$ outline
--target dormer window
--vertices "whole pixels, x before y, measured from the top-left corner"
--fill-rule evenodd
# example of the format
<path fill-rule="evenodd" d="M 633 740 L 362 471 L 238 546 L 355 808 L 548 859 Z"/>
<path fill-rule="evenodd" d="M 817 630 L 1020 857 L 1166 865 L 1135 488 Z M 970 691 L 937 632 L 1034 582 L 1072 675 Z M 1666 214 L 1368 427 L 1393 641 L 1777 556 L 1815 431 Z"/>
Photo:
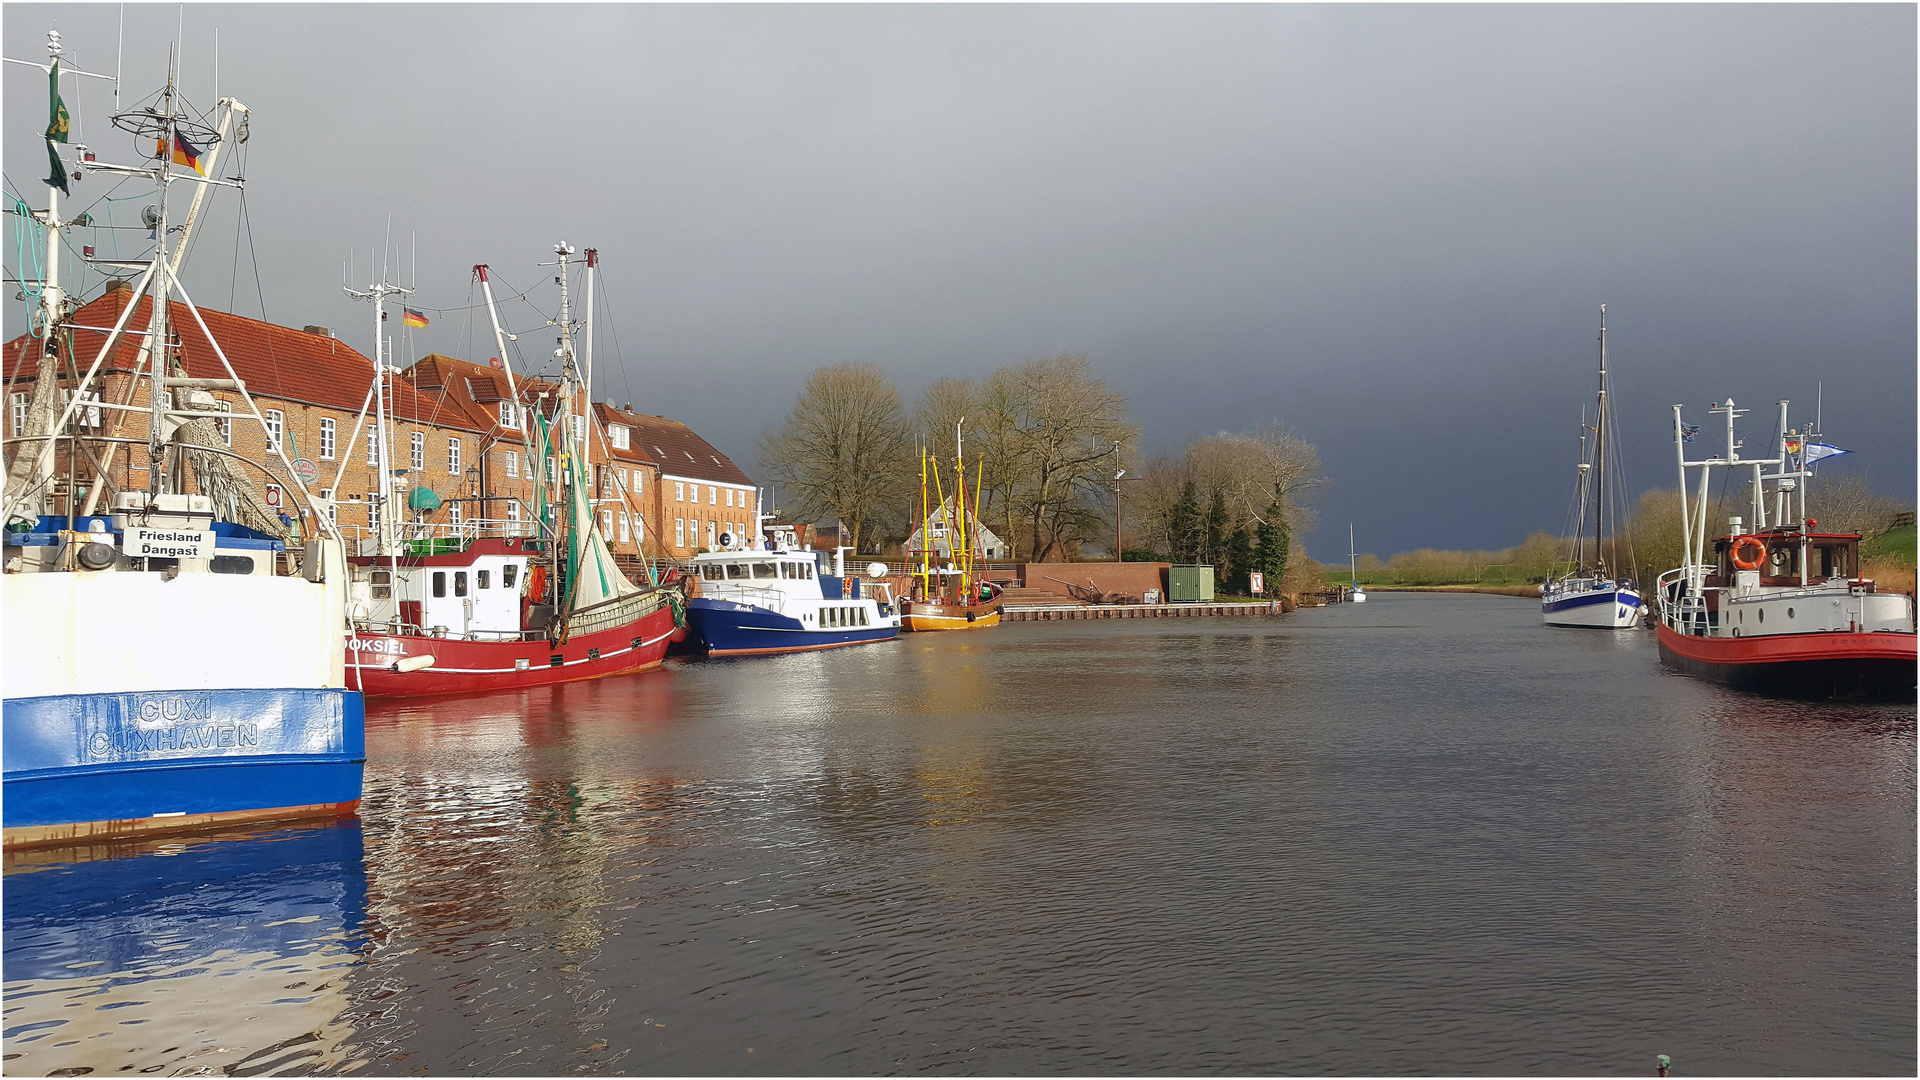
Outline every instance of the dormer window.
<path fill-rule="evenodd" d="M 505 427 L 517 429 L 520 425 L 515 404 L 510 401 L 502 401 L 499 406 L 500 418 L 500 424 Z"/>
<path fill-rule="evenodd" d="M 615 449 L 626 450 L 630 448 L 629 428 L 623 425 L 609 425 L 608 430 L 609 441 Z"/>

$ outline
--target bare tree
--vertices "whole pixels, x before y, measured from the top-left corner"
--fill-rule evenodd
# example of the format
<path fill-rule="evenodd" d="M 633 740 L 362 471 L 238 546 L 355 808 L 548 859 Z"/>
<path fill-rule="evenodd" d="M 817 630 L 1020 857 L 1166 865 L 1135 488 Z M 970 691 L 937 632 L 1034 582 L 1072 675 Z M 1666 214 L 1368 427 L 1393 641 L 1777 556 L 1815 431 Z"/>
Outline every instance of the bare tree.
<path fill-rule="evenodd" d="M 866 364 L 844 364 L 820 368 L 811 375 L 782 426 L 765 434 L 760 442 L 759 461 L 762 472 L 780 485 L 794 507 L 807 520 L 831 513 L 851 530 L 851 545 L 859 551 L 863 532 L 895 510 L 904 490 L 903 481 L 913 451 L 898 391 L 880 369 Z"/>
<path fill-rule="evenodd" d="M 927 387 L 915 412 L 914 425 L 921 444 L 950 457 L 954 445 L 955 427 L 965 418 L 971 422 L 979 420 L 979 410 L 974 406 L 979 394 L 969 380 L 948 378 L 936 381 Z M 980 452 L 977 447 L 969 447 L 967 452 L 970 459 Z"/>
<path fill-rule="evenodd" d="M 1067 554 L 1104 527 L 1103 501 L 1116 457 L 1115 444 L 1130 445 L 1137 432 L 1127 417 L 1124 398 L 1095 376 L 1085 354 L 1062 352 L 1018 365 L 1009 372 L 1004 389 L 1010 406 L 1014 471 L 1009 478 L 1010 507 L 1017 510 L 1026 531 L 1032 559 L 1043 562 L 1050 553 Z"/>

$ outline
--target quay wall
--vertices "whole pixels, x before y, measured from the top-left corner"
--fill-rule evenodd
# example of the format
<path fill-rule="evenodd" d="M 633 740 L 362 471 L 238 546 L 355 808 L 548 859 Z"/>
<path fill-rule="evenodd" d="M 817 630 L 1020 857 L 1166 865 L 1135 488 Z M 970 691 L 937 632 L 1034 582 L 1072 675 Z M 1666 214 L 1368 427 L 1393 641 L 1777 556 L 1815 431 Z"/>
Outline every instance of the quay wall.
<path fill-rule="evenodd" d="M 1284 608 L 1280 600 L 1247 603 L 1205 603 L 1102 605 L 1022 606 L 1003 608 L 1002 616 L 1003 622 L 1101 619 L 1191 617 L 1230 615 L 1268 615 L 1281 613 Z"/>

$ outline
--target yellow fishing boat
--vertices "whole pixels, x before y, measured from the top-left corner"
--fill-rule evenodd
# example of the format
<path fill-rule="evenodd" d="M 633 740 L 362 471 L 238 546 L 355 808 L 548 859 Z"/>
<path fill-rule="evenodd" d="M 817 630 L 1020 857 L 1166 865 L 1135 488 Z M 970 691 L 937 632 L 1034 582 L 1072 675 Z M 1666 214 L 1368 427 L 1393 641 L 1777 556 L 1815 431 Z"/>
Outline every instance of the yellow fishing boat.
<path fill-rule="evenodd" d="M 956 490 L 951 499 L 943 490 L 937 459 L 922 447 L 921 527 L 910 539 L 905 568 L 911 584 L 900 606 L 903 630 L 920 631 L 982 629 L 1001 622 L 1001 588 L 978 571 L 979 529 L 975 524 L 978 506 L 980 463 L 976 464 L 973 503 L 969 505 L 967 480 L 959 431 L 956 426 Z M 938 509 L 930 503 L 930 496 L 938 496 Z"/>

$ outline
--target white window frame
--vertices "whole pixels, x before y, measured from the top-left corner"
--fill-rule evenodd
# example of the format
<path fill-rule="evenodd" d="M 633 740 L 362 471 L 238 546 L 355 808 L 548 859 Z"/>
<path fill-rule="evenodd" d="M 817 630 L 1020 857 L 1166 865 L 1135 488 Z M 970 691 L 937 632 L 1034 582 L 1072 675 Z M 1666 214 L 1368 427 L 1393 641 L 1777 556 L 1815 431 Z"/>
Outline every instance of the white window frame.
<path fill-rule="evenodd" d="M 624 425 L 615 424 L 608 427 L 608 435 L 611 445 L 615 448 L 623 450 L 630 450 L 630 430 Z"/>
<path fill-rule="evenodd" d="M 680 549 L 686 549 L 686 520 L 683 518 L 676 518 L 675 548 Z"/>
<path fill-rule="evenodd" d="M 727 488 L 727 496 L 726 505 L 731 509 L 734 505 L 735 492 L 733 488 Z"/>
<path fill-rule="evenodd" d="M 499 404 L 499 422 L 501 426 L 518 430 L 519 421 L 515 403 L 503 400 Z"/>
<path fill-rule="evenodd" d="M 264 413 L 268 443 L 267 449 L 271 452 L 277 450 L 283 443 L 285 436 L 285 416 L 283 411 L 274 409 L 267 409 Z"/>
<path fill-rule="evenodd" d="M 231 449 L 232 443 L 232 425 L 231 421 L 232 403 L 222 400 L 216 400 L 217 411 L 223 415 L 215 419 L 215 425 L 222 437 L 225 445 Z"/>
<path fill-rule="evenodd" d="M 714 549 L 716 542 L 717 522 L 710 519 L 707 523 L 707 536 L 705 546 L 710 549 Z"/>
<path fill-rule="evenodd" d="M 549 487 L 557 487 L 558 483 L 558 474 L 556 458 L 550 455 L 546 457 L 547 476 L 547 480 Z"/>
<path fill-rule="evenodd" d="M 377 425 L 371 423 L 366 425 L 367 465 L 378 466 L 379 462 L 379 446 Z"/>
<path fill-rule="evenodd" d="M 329 523 L 338 526 L 338 514 L 337 505 L 333 500 L 333 489 L 328 488 L 319 490 L 319 497 L 324 502 Z"/>
<path fill-rule="evenodd" d="M 506 520 L 511 523 L 507 531 L 509 535 L 518 535 L 518 524 L 520 520 L 520 508 L 517 500 L 509 499 L 506 508 Z"/>
<path fill-rule="evenodd" d="M 463 505 L 457 501 L 451 501 L 447 504 L 449 509 L 449 521 L 452 526 L 459 527 L 463 522 Z"/>
<path fill-rule="evenodd" d="M 410 435 L 410 464 L 412 471 L 425 471 L 425 433 L 420 431 L 412 431 Z"/>
<path fill-rule="evenodd" d="M 601 512 L 601 532 L 603 541 L 611 542 L 614 534 L 614 512 L 610 509 L 603 508 Z"/>
<path fill-rule="evenodd" d="M 459 437 L 448 436 L 448 470 L 451 475 L 459 475 L 461 467 L 461 461 L 462 441 Z"/>
<path fill-rule="evenodd" d="M 645 532 L 644 515 L 636 513 L 633 518 L 634 536 L 636 543 L 644 543 L 645 537 Z"/>
<path fill-rule="evenodd" d="M 718 501 L 717 497 L 718 491 L 714 486 L 709 485 L 708 489 L 709 493 L 709 506 L 718 506 Z"/>
<path fill-rule="evenodd" d="M 336 452 L 336 442 L 337 428 L 336 421 L 329 417 L 320 418 L 318 440 L 318 460 L 334 460 Z"/>
<path fill-rule="evenodd" d="M 505 458 L 504 463 L 505 475 L 510 478 L 519 478 L 519 455 L 517 451 L 508 450 L 504 452 Z"/>
<path fill-rule="evenodd" d="M 631 539 L 631 527 L 629 513 L 624 510 L 618 512 L 619 534 L 619 542 L 628 543 Z"/>
<path fill-rule="evenodd" d="M 684 482 L 675 482 L 676 502 L 685 502 L 685 486 Z"/>
<path fill-rule="evenodd" d="M 9 403 L 12 435 L 17 438 L 24 433 L 24 429 L 31 398 L 29 394 L 22 392 L 16 392 L 10 395 Z"/>

